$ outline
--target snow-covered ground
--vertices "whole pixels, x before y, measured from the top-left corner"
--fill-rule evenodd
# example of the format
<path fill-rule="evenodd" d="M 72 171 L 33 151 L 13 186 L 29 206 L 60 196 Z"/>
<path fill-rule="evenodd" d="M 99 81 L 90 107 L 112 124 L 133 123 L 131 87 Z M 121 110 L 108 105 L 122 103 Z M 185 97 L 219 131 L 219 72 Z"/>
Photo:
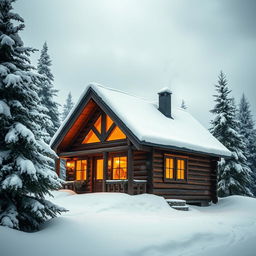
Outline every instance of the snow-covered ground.
<path fill-rule="evenodd" d="M 134 256 L 186 255 L 207 256 L 217 255 L 234 256 L 256 256 L 256 199 L 237 196 L 221 199 L 218 204 L 207 207 L 191 207 L 189 212 L 177 211 L 169 207 L 163 198 L 147 194 L 135 196 L 130 196 L 126 194 L 112 193 L 98 193 L 77 195 L 68 191 L 54 192 L 54 202 L 70 210 L 58 218 L 51 220 L 43 226 L 41 231 L 33 233 L 25 233 L 0 226 L 0 256 L 7 256 L 81 256 L 121 256 L 125 255 Z"/>

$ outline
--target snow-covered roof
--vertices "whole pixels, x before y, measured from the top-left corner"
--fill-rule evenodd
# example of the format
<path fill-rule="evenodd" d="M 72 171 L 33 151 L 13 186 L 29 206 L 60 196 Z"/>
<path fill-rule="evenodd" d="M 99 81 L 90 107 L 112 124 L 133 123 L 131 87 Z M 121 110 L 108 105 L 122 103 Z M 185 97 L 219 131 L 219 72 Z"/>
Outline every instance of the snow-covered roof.
<path fill-rule="evenodd" d="M 158 105 L 154 103 L 118 90 L 110 88 L 94 83 L 88 85 L 79 100 L 52 139 L 51 146 L 60 133 L 70 117 L 77 107 L 84 96 L 90 88 L 105 102 L 118 117 L 130 130 L 142 144 L 154 144 L 177 148 L 210 154 L 222 156 L 230 156 L 231 154 L 229 150 L 222 144 L 204 127 L 185 110 L 180 108 L 172 108 L 172 118 L 169 118 L 162 114 L 158 109 Z"/>

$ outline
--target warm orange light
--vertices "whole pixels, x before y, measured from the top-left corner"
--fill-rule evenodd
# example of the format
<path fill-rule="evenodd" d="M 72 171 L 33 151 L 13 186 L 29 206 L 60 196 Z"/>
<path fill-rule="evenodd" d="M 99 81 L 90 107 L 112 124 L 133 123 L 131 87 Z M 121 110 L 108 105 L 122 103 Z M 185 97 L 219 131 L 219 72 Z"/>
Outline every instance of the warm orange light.
<path fill-rule="evenodd" d="M 121 130 L 118 126 L 116 126 L 111 133 L 107 139 L 107 141 L 118 140 L 122 139 L 126 139 L 126 136 Z"/>
<path fill-rule="evenodd" d="M 94 130 L 90 130 L 88 134 L 86 136 L 82 143 L 82 144 L 86 144 L 100 142 L 99 138 L 97 136 L 93 131 Z"/>
<path fill-rule="evenodd" d="M 127 179 L 127 157 L 123 156 L 125 157 L 114 157 L 113 160 L 113 179 Z"/>
<path fill-rule="evenodd" d="M 106 118 L 106 131 L 108 131 L 113 123 L 112 119 L 107 115 Z"/>
<path fill-rule="evenodd" d="M 173 179 L 174 177 L 174 159 L 172 158 L 166 158 L 165 161 L 165 176 L 166 174 L 165 178 L 169 179 Z"/>
<path fill-rule="evenodd" d="M 97 159 L 96 168 L 96 179 L 99 180 L 103 179 L 103 159 Z"/>
<path fill-rule="evenodd" d="M 94 125 L 98 132 L 101 133 L 101 122 L 102 124 L 101 119 L 101 115 L 97 120 Z"/>
<path fill-rule="evenodd" d="M 177 179 L 185 179 L 185 161 L 183 160 L 179 160 L 178 158 L 177 163 Z"/>
<path fill-rule="evenodd" d="M 76 180 L 86 180 L 87 178 L 87 160 L 78 160 L 76 165 Z"/>

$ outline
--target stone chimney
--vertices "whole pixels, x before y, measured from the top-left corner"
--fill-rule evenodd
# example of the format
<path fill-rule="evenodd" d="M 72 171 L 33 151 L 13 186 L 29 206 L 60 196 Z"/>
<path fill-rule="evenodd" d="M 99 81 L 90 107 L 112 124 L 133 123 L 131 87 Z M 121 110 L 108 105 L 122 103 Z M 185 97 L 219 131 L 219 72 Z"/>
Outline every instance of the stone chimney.
<path fill-rule="evenodd" d="M 171 107 L 171 96 L 172 92 L 171 91 L 168 87 L 164 87 L 158 92 L 159 98 L 159 111 L 167 117 L 170 118 L 172 118 Z"/>

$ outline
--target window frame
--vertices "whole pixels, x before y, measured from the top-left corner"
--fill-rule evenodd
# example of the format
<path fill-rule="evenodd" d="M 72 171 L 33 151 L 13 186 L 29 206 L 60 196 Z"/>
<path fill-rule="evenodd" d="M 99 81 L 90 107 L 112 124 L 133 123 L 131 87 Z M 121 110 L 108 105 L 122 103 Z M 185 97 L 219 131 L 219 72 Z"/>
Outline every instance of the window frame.
<path fill-rule="evenodd" d="M 111 180 L 127 180 L 128 178 L 128 159 L 127 154 L 115 154 L 111 156 Z M 114 158 L 115 158 L 117 157 L 126 157 L 126 179 L 113 179 L 113 173 L 114 175 L 113 170 L 114 162 Z"/>
<path fill-rule="evenodd" d="M 187 183 L 188 181 L 188 157 L 184 156 L 173 155 L 169 154 L 164 154 L 164 182 L 171 183 Z M 174 170 L 173 177 L 172 179 L 168 178 L 166 178 L 166 159 L 170 158 L 173 159 L 174 161 Z M 177 170 L 178 172 L 177 164 L 177 160 L 183 160 L 184 162 L 184 179 L 177 179 Z"/>
<path fill-rule="evenodd" d="M 80 182 L 84 182 L 88 181 L 88 161 L 87 157 L 86 159 L 82 158 L 84 159 L 78 159 L 74 160 L 75 162 L 75 181 Z M 77 166 L 77 162 L 80 161 L 81 161 L 81 168 L 82 166 L 82 161 L 86 161 L 86 169 L 85 173 L 86 179 L 77 180 L 77 171 L 78 173 Z M 82 170 L 78 170 L 81 172 L 82 172 Z"/>

